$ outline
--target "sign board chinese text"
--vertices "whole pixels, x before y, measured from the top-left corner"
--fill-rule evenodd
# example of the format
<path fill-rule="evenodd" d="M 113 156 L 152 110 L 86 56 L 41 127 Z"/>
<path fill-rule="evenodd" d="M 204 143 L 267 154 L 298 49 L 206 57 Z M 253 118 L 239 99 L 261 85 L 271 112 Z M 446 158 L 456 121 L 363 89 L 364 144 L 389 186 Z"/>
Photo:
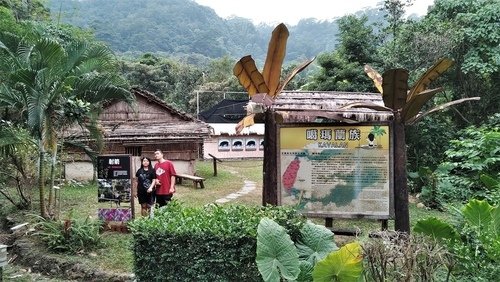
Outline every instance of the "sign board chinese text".
<path fill-rule="evenodd" d="M 392 216 L 391 184 L 389 126 L 383 125 L 358 126 L 360 125 L 322 126 L 315 124 L 310 126 L 292 127 L 280 127 L 279 132 L 279 153 L 280 173 L 279 198 L 282 205 L 294 205 L 303 213 L 310 216 L 326 217 L 357 218 L 363 217 L 368 218 L 387 219 Z"/>

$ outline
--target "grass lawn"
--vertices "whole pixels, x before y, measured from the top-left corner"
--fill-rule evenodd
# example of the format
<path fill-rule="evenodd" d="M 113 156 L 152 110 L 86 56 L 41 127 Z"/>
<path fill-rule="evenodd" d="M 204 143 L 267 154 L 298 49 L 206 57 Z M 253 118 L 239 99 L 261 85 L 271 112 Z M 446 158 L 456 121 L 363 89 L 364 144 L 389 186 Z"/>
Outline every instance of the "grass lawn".
<path fill-rule="evenodd" d="M 204 177 L 205 189 L 194 189 L 191 181 L 185 180 L 182 185 L 178 185 L 174 198 L 188 205 L 197 206 L 213 203 L 217 200 L 240 190 L 248 180 L 255 183 L 255 189 L 248 193 L 229 202 L 231 204 L 260 205 L 262 201 L 262 160 L 247 160 L 245 161 L 225 161 L 217 164 L 217 176 L 213 176 L 213 161 L 198 161 L 197 166 L 197 175 Z M 110 232 L 104 232 L 103 236 L 105 243 L 105 247 L 92 253 L 78 255 L 77 260 L 93 267 L 119 272 L 133 272 L 133 258 L 130 248 L 132 239 L 130 234 Z M 89 216 L 96 218 L 98 206 L 103 205 L 97 203 L 97 184 L 86 184 L 81 186 L 66 186 L 61 189 L 61 203 L 60 220 L 71 216 L 75 218 L 85 218 Z M 370 220 L 334 220 L 334 228 L 345 229 L 358 229 L 367 234 L 372 231 L 380 230 L 381 225 L 378 221 Z M 412 224 L 418 220 L 429 216 L 448 217 L 446 213 L 416 208 L 416 204 L 410 204 L 410 215 Z M 356 239 L 353 237 L 344 238 L 340 241 L 344 242 Z M 140 207 L 136 204 L 136 216 L 140 216 Z M 324 219 L 313 219 L 316 223 L 323 224 Z M 394 229 L 394 222 L 389 220 L 389 229 Z M 33 198 L 36 199 L 36 193 Z M 76 259 L 72 257 L 67 259 Z"/>

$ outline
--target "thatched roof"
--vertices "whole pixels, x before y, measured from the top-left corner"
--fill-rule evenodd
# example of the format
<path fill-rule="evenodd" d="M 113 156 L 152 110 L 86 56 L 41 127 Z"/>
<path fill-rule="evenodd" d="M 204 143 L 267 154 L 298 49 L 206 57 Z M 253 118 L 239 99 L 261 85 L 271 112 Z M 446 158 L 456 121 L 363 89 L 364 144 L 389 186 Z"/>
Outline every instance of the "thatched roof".
<path fill-rule="evenodd" d="M 129 144 L 133 144 L 158 143 L 163 141 L 174 142 L 180 142 L 201 141 L 210 136 L 210 129 L 208 124 L 172 107 L 154 95 L 146 91 L 135 88 L 130 91 L 135 94 L 137 103 L 135 109 L 133 109 L 123 101 L 118 101 L 112 102 L 106 105 L 99 117 L 99 124 L 104 134 L 104 142 L 119 142 Z M 89 135 L 87 131 L 77 127 L 73 127 L 65 133 L 66 137 L 85 141 L 89 141 Z"/>
<path fill-rule="evenodd" d="M 276 112 L 283 117 L 283 122 L 288 123 L 317 122 L 323 120 L 331 121 L 329 120 L 353 123 L 365 122 L 388 121 L 393 119 L 393 113 L 388 109 L 383 109 L 384 105 L 381 93 L 370 93 L 322 91 L 283 91 L 276 99 L 272 106 Z M 369 103 L 380 107 L 383 111 L 364 108 L 355 108 L 343 109 L 342 107 L 353 103 Z"/>

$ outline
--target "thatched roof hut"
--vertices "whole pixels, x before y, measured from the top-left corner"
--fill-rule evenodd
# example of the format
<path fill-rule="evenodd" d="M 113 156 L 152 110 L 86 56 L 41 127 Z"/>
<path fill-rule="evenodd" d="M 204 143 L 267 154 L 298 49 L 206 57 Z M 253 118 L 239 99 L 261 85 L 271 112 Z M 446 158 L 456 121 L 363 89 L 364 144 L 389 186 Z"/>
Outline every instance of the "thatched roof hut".
<path fill-rule="evenodd" d="M 174 161 L 180 173 L 194 173 L 194 163 L 202 151 L 204 139 L 209 137 L 210 131 L 208 124 L 172 107 L 151 93 L 136 88 L 130 89 L 136 98 L 136 104 L 133 108 L 123 101 L 115 101 L 106 105 L 99 117 L 99 124 L 103 133 L 104 149 L 100 154 L 130 154 L 134 156 L 146 156 L 153 157 L 154 150 L 161 149 L 164 153 L 165 157 Z M 66 140 L 75 140 L 90 144 L 93 142 L 89 132 L 79 127 L 74 127 L 64 132 Z M 72 162 L 77 161 L 91 161 L 83 152 L 77 148 L 71 148 L 66 151 L 69 153 L 66 161 Z M 66 175 L 68 175 L 68 165 L 66 165 Z"/>

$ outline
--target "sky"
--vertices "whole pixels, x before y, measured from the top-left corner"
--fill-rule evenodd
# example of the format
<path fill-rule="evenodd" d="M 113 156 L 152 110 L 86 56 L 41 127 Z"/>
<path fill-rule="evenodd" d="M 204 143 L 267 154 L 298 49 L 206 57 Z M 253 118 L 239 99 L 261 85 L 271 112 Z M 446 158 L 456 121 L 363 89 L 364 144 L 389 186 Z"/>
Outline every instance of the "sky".
<path fill-rule="evenodd" d="M 195 0 L 198 4 L 212 8 L 220 17 L 225 18 L 235 16 L 250 19 L 255 24 L 263 23 L 274 24 L 283 22 L 287 24 L 296 25 L 300 19 L 307 18 L 314 18 L 322 20 L 329 20 L 340 17 L 347 14 L 351 14 L 368 7 L 376 7 L 381 0 L 284 0 Z M 414 4 L 406 10 L 408 14 L 416 14 L 420 16 L 425 15 L 427 11 L 427 7 L 432 4 L 435 0 L 414 0 Z"/>

